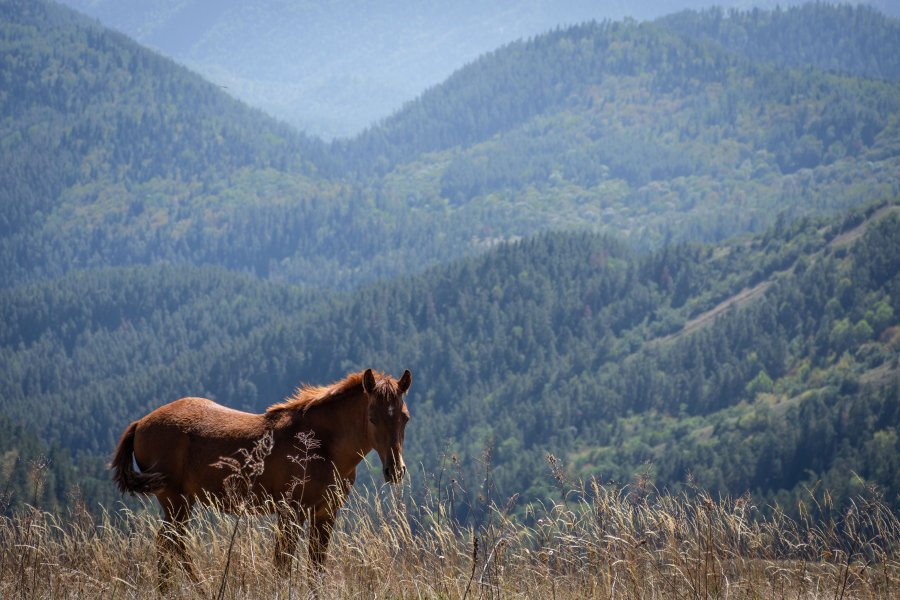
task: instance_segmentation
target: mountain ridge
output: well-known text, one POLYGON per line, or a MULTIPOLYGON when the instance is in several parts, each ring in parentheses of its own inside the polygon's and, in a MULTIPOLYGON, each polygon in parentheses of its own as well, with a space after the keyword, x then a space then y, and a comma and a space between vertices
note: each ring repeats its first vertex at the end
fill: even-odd
MULTIPOLYGON (((313 3, 257 3, 252 6, 219 1, 214 8, 195 1, 118 2, 91 0, 66 0, 68 4, 189 65, 252 104, 260 106, 312 134, 322 134, 326 137, 349 137, 389 115, 431 85, 435 85, 478 56, 517 39, 527 39, 551 29, 593 20, 655 19, 674 10, 671 4, 657 0, 600 4, 578 0, 548 3, 540 2, 457 2, 452 5, 391 0, 375 4, 359 2, 330 5, 327 11, 313 3)), ((764 0, 752 3, 770 12, 799 4, 794 1, 776 3, 764 0)), ((869 2, 896 19, 900 14, 890 2, 869 2)), ((680 7, 703 8, 705 4, 687 1, 680 7)), ((746 8, 748 3, 727 1, 719 3, 746 8)))
POLYGON ((808 3, 780 10, 768 11, 754 9, 741 12, 712 8, 701 11, 677 13, 657 19, 656 23, 697 39, 704 39, 730 49, 752 60, 781 64, 789 67, 812 66, 824 70, 876 79, 897 80, 900 76, 900 61, 882 49, 900 46, 900 23, 895 19, 884 20, 882 13, 872 7, 864 5, 828 5, 821 3, 808 3), (840 39, 847 29, 867 32, 848 43, 843 39, 839 49, 832 47, 832 40, 840 39), (767 38, 767 44, 751 43, 761 37, 767 38), (783 35, 791 29, 802 33, 793 35, 783 35))
MULTIPOLYGON (((767 227, 780 209, 796 215, 838 211, 898 193, 896 173, 900 152, 896 83, 761 66, 646 23, 589 24, 561 30, 501 49, 463 70, 391 122, 351 142, 326 145, 304 137, 225 98, 221 91, 179 69, 163 77, 171 64, 146 56, 131 42, 79 24, 73 32, 58 35, 55 53, 69 57, 58 65, 37 30, 10 30, 10 55, 30 56, 38 68, 3 72, 34 103, 31 116, 18 113, 13 95, 4 99, 2 133, 10 160, 3 168, 5 235, 0 242, 0 262, 9 282, 56 276, 74 268, 167 262, 216 265, 315 286, 348 288, 479 252, 499 240, 529 236, 549 228, 584 228, 618 232, 646 247, 656 247, 667 238, 712 240, 767 227), (111 79, 111 89, 92 101, 86 81, 111 79), (41 131, 28 127, 43 110, 52 116, 41 131), (75 94, 77 106, 65 107, 65 90, 75 94), (527 92, 547 88, 545 99, 527 92)), ((39 4, 46 20, 64 23, 72 13, 39 4)))

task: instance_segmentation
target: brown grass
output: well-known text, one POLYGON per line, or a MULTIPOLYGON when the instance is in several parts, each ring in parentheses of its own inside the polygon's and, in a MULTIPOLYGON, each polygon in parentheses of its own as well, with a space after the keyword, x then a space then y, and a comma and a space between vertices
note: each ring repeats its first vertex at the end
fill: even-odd
MULTIPOLYGON (((223 582, 224 599, 280 599, 312 597, 314 587, 320 598, 650 598, 896 599, 900 590, 900 522, 897 515, 877 499, 860 499, 843 512, 835 512, 827 495, 812 495, 795 520, 776 509, 763 516, 747 497, 715 500, 705 494, 665 495, 640 485, 619 488, 590 483, 568 493, 564 502, 530 506, 514 516, 507 507, 490 507, 478 527, 461 525, 449 516, 446 502, 413 503, 409 485, 356 492, 339 518, 324 576, 316 582, 307 581, 305 551, 299 551, 289 578, 277 575, 272 562, 275 521, 253 515, 239 520, 215 510, 199 511, 186 540, 202 580, 197 586, 182 576, 169 596, 176 598, 215 598, 223 582)), ((0 598, 157 598, 154 536, 160 524, 153 507, 92 516, 77 505, 65 516, 30 509, 0 521, 0 598)))

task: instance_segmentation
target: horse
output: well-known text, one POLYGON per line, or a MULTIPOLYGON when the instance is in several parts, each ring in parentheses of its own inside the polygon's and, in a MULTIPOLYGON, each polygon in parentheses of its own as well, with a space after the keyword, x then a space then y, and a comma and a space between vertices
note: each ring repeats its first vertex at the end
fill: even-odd
POLYGON ((334 521, 356 477, 357 464, 373 449, 378 453, 386 482, 399 483, 407 470, 402 455, 405 428, 411 415, 403 398, 411 385, 412 375, 407 369, 399 379, 367 369, 327 386, 302 386, 290 397, 257 415, 228 408, 204 398, 186 397, 164 405, 126 427, 109 466, 121 493, 155 495, 164 515, 156 540, 161 587, 171 578, 174 557, 192 581, 199 581, 184 543, 186 525, 195 504, 216 504, 229 513, 250 505, 253 512, 277 513, 274 563, 281 573, 289 569, 303 523, 309 519, 309 575, 322 572, 334 521), (235 455, 251 458, 262 439, 269 439, 264 455, 257 456, 262 470, 245 477, 244 502, 238 502, 224 466, 240 464, 235 455), (298 438, 308 444, 303 453, 314 447, 314 455, 297 458, 298 438))

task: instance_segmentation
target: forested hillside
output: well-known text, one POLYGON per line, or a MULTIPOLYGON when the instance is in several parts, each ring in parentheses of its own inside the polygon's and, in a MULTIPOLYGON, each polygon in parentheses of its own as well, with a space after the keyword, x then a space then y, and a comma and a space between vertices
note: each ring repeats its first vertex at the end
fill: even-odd
MULTIPOLYGON (((586 24, 509 46, 460 71, 391 118, 344 146, 349 168, 393 170, 385 179, 406 192, 415 185, 417 200, 446 201, 459 217, 489 214, 493 222, 551 223, 558 228, 582 224, 610 230, 652 247, 667 238, 714 240, 770 225, 778 211, 787 210, 792 216, 843 209, 897 191, 897 84, 831 75, 812 69, 791 70, 754 63, 720 47, 676 35, 659 25, 627 23, 586 24), (373 160, 368 166, 353 154, 373 160), (847 186, 848 178, 866 184, 847 186)), ((503 227, 481 224, 483 235, 504 238, 503 227)))
MULTIPOLYGON (((230 93, 307 132, 328 137, 350 137, 393 112, 431 86, 438 85, 454 71, 499 46, 553 29, 590 20, 653 19, 681 8, 700 8, 709 4, 699 0, 682 0, 675 5, 669 0, 631 0, 627 2, 597 2, 590 0, 515 0, 428 2, 413 0, 345 1, 324 6, 316 2, 283 2, 267 0, 252 2, 189 0, 61 0, 65 3, 179 61, 228 89, 230 93)), ((871 0, 880 10, 896 18, 900 13, 888 0, 871 0)), ((758 0, 751 5, 767 8, 797 4, 797 0, 779 2, 758 0)), ((718 5, 747 7, 746 0, 722 0, 718 5)))
POLYGON ((868 6, 846 4, 826 6, 820 3, 810 3, 783 10, 766 11, 757 9, 745 12, 715 8, 699 12, 687 11, 659 19, 657 23, 692 38, 709 40, 754 60, 793 67, 813 66, 825 70, 875 79, 900 80, 900 59, 894 51, 900 44, 900 24, 895 20, 886 20, 881 12, 868 6), (847 36, 847 30, 865 34, 847 36))
POLYGON ((850 56, 837 66, 829 57, 881 30, 888 45, 897 23, 862 9, 809 8, 823 21, 859 14, 841 33, 844 43, 779 62, 728 43, 736 26, 763 42, 808 34, 803 20, 740 12, 716 30, 708 24, 716 13, 672 17, 682 32, 663 23, 589 22, 509 45, 479 59, 355 139, 329 144, 302 136, 235 101, 181 67, 52 3, 0 3, 0 209, 0 493, 4 507, 35 500, 47 507, 63 502, 74 481, 90 502, 115 499, 102 466, 125 425, 148 410, 185 394, 206 395, 235 408, 259 411, 289 394, 300 382, 327 383, 363 366, 415 374, 407 452, 421 488, 450 469, 458 488, 437 488, 462 518, 486 500, 521 494, 523 502, 550 497, 560 478, 593 476, 625 482, 638 475, 669 489, 693 482, 712 490, 788 502, 821 477, 840 499, 871 482, 896 506, 897 497, 900 216, 900 83, 885 75, 897 53, 883 47, 866 66, 850 56))
MULTIPOLYGON (((893 50, 900 39, 900 24, 866 8, 810 6, 785 13, 735 13, 728 19, 719 12, 681 14, 655 22, 616 22, 590 23, 555 31, 529 40, 513 43, 479 59, 355 140, 341 144, 364 157, 387 159, 389 164, 424 152, 475 144, 512 129, 538 115, 587 111, 583 103, 602 102, 607 109, 638 111, 637 106, 698 97, 689 108, 705 117, 695 129, 718 125, 728 130, 749 106, 789 112, 781 117, 802 127, 807 126, 803 118, 796 122, 790 111, 815 108, 806 102, 820 99, 825 85, 845 88, 838 80, 826 80, 807 69, 795 73, 761 63, 795 67, 817 67, 872 79, 897 79, 897 59, 893 50), (801 40, 822 39, 822 28, 842 31, 824 39, 841 39, 840 49, 822 41, 810 49, 801 40), (616 98, 616 87, 630 81, 644 94, 639 98, 616 98), (705 97, 709 92, 728 92, 715 103, 705 97), (796 90, 817 90, 809 97, 797 97, 796 90), (793 47, 776 44, 773 40, 793 39, 793 47)), ((746 125, 766 128, 767 120, 750 113, 746 125)), ((656 127, 670 128, 670 115, 657 115, 656 127)), ((686 129, 679 138, 694 138, 698 131, 686 129)), ((846 107, 836 106, 833 114, 845 114, 846 107)), ((844 128, 836 128, 831 134, 840 136, 844 128)), ((663 105, 671 111, 681 106, 663 105)))
POLYGON ((528 500, 552 495, 554 485, 544 458, 552 453, 570 476, 593 476, 625 482, 641 472, 659 486, 678 487, 690 479, 714 492, 751 493, 788 501, 821 477, 840 498, 872 482, 893 502, 897 497, 898 355, 900 351, 900 212, 891 204, 872 212, 865 235, 843 244, 839 234, 863 223, 862 215, 831 223, 805 221, 779 227, 762 236, 716 247, 677 245, 643 256, 612 239, 584 234, 554 234, 500 247, 480 257, 339 297, 320 298, 226 274, 154 271, 155 278, 139 277, 142 270, 96 272, 89 278, 16 288, 4 296, 2 394, 11 417, 71 448, 99 456, 108 451, 127 422, 159 404, 185 394, 205 394, 234 407, 258 411, 290 393, 301 381, 326 382, 366 365, 414 370, 413 423, 407 435, 408 457, 425 474, 452 467, 473 496, 457 491, 463 516, 483 483, 485 453, 491 457, 490 492, 501 499, 519 492, 528 500), (752 287, 765 291, 690 334, 677 335, 687 321, 752 287))
MULTIPOLYGON (((587 228, 611 232, 652 248, 669 239, 717 240, 742 231, 764 229, 784 210, 790 217, 836 211, 898 193, 898 84, 753 63, 725 49, 676 34, 656 24, 627 22, 582 25, 507 46, 471 64, 382 124, 351 141, 327 145, 303 137, 229 99, 223 91, 154 54, 53 4, 12 2, 3 5, 5 94, 0 105, 4 196, 0 263, 9 283, 57 276, 82 268, 155 264, 213 265, 318 287, 346 288, 481 252, 491 244, 551 229, 587 228)), ((847 29, 848 44, 868 34, 869 27, 847 29)))

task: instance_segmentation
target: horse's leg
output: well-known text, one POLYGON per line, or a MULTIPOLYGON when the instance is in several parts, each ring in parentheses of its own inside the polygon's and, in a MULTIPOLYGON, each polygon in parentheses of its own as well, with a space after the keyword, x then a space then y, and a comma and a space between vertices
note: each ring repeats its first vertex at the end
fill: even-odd
POLYGON ((355 481, 356 473, 355 469, 343 479, 339 479, 336 488, 330 491, 323 504, 318 506, 314 513, 310 524, 309 541, 309 557, 308 568, 311 582, 323 571, 333 527, 338 511, 346 500, 347 496, 355 481))
POLYGON ((338 477, 335 487, 330 490, 326 496, 325 502, 316 509, 310 528, 309 539, 309 569, 311 574, 322 573, 333 526, 338 511, 346 500, 347 496, 355 481, 356 475, 355 468, 344 478, 338 477))
POLYGON ((319 574, 323 571, 325 561, 335 519, 335 512, 330 509, 325 511, 317 512, 314 516, 310 524, 309 539, 309 557, 308 568, 311 581, 314 581, 319 574))
POLYGON ((158 567, 160 578, 160 587, 164 592, 170 583, 173 571, 173 559, 178 560, 181 567, 196 584, 199 580, 187 552, 185 540, 186 530, 186 523, 190 516, 193 503, 188 499, 182 496, 174 497, 163 497, 157 496, 164 510, 163 523, 157 534, 158 567))
POLYGON ((274 563, 281 576, 288 575, 300 533, 305 520, 305 515, 302 508, 298 506, 284 506, 278 512, 278 523, 276 531, 274 563))

